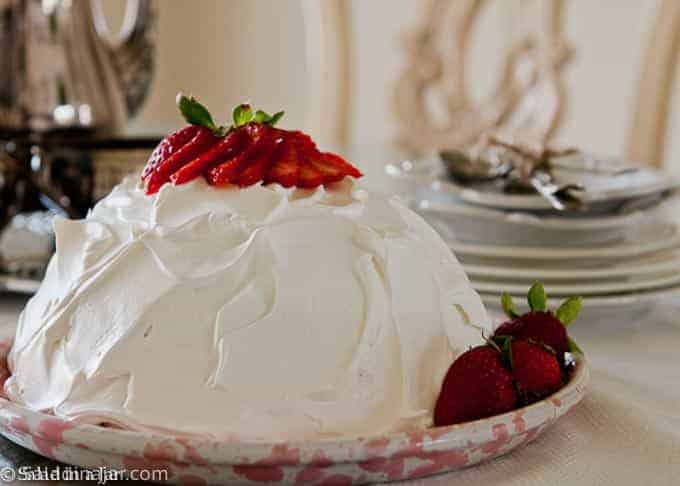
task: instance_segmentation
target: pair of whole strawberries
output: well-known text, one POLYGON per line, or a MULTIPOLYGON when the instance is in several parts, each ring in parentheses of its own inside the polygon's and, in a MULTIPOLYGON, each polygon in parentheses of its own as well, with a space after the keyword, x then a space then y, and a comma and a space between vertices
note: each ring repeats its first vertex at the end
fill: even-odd
POLYGON ((542 399, 559 390, 566 381, 571 367, 567 353, 581 353, 567 333, 566 326, 575 320, 580 310, 581 299, 577 297, 566 299, 554 313, 547 309, 547 299, 543 286, 536 282, 528 292, 528 301, 531 311, 518 316, 511 298, 507 293, 502 296, 503 309, 510 319, 497 328, 487 344, 475 347, 459 356, 447 372, 434 412, 434 426, 442 426, 475 420, 506 412, 542 399))

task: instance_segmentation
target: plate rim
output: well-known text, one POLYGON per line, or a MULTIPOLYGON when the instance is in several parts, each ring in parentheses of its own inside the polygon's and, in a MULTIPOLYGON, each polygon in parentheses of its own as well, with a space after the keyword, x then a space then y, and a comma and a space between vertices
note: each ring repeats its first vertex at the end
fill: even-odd
MULTIPOLYGON (((680 285, 675 285, 664 288, 635 292, 618 294, 600 295, 587 295, 583 296, 584 306, 589 307, 615 308, 623 305, 642 304, 656 300, 665 297, 676 296, 680 296, 680 285)), ((500 306, 501 293, 491 292, 477 291, 485 305, 500 306)), ((557 307, 565 296, 549 296, 548 303, 550 307, 557 307)), ((524 301, 526 298, 526 294, 515 294, 509 293, 512 297, 518 301, 524 301)))
MULTIPOLYGON (((620 282, 600 283, 592 284, 585 282, 567 284, 553 283, 545 283, 546 293, 554 295, 580 295, 584 297, 588 295, 619 294, 637 292, 662 288, 667 288, 680 285, 680 273, 677 272, 669 276, 659 277, 655 280, 644 281, 640 282, 620 282)), ((526 288, 526 283, 515 283, 499 281, 487 281, 471 280, 472 287, 477 291, 493 293, 506 291, 511 294, 515 294, 526 288), (497 288, 502 290, 491 290, 497 288), (508 290, 512 288, 516 290, 508 290)))
POLYGON ((680 246, 680 223, 664 221, 671 233, 668 237, 654 239, 644 243, 618 243, 614 245, 589 247, 584 248, 576 247, 567 247, 559 248, 552 246, 541 246, 531 247, 523 245, 490 245, 475 243, 468 243, 453 239, 447 239, 446 243, 453 252, 477 257, 496 258, 504 258, 522 260, 607 259, 642 256, 670 250, 680 246))
MULTIPOLYGON (((35 423, 41 423, 46 420, 69 425, 67 429, 79 432, 76 437, 63 436, 63 444, 75 447, 83 447, 96 452, 120 454, 120 442, 116 443, 116 448, 104 447, 95 439, 104 436, 134 443, 163 443, 168 440, 175 441, 179 438, 187 447, 214 453, 201 455, 213 465, 252 464, 233 460, 238 457, 267 457, 272 448, 284 445, 289 449, 296 449, 310 457, 321 449, 334 464, 363 462, 379 459, 411 456, 417 448, 428 446, 435 448, 483 435, 492 423, 510 423, 532 413, 544 413, 546 418, 533 427, 547 426, 578 404, 585 396, 590 374, 588 361, 583 355, 577 359, 575 368, 568 383, 555 393, 543 400, 524 407, 483 419, 444 427, 437 427, 343 439, 326 438, 309 441, 252 441, 222 440, 156 432, 115 429, 87 424, 79 424, 44 413, 31 410, 4 397, 0 398, 0 434, 11 440, 7 433, 7 428, 16 417, 21 417, 35 423), (385 455, 385 451, 370 447, 370 444, 396 443, 407 444, 385 455), (213 454, 225 448, 231 448, 238 452, 225 457, 221 454, 213 454)), ((314 460, 302 461, 283 457, 266 464, 259 461, 257 465, 282 466, 290 465, 301 466, 313 464, 314 460)), ((43 434, 38 430, 32 430, 34 436, 44 440, 52 440, 51 436, 43 434)))
POLYGON ((629 266, 610 268, 606 267, 586 268, 588 267, 570 269, 566 268, 535 268, 529 269, 509 266, 481 264, 476 263, 472 264, 461 263, 467 275, 487 276, 498 279, 516 279, 516 281, 526 280, 557 281, 600 280, 612 278, 639 277, 656 273, 661 274, 675 272, 680 270, 680 253, 668 259, 652 263, 646 263, 629 266))
POLYGON ((505 211, 488 207, 474 206, 467 204, 447 203, 424 198, 414 198, 414 210, 421 211, 470 217, 477 216, 484 217, 508 224, 520 224, 543 229, 566 231, 611 230, 617 228, 622 228, 640 222, 645 211, 639 210, 624 214, 605 217, 600 216, 577 218, 550 216, 545 216, 513 210, 505 211))
MULTIPOLYGON (((468 203, 488 208, 511 210, 552 210, 551 204, 538 195, 490 195, 472 188, 462 186, 453 181, 443 177, 446 171, 439 159, 438 153, 431 156, 416 160, 407 159, 396 162, 391 161, 384 164, 383 170, 389 177, 404 179, 423 184, 436 192, 453 194, 468 203), (407 161, 417 168, 406 171, 402 165, 407 161), (498 203, 501 199, 506 203, 498 203), (484 199, 491 198, 494 202, 484 199)), ((593 203, 604 202, 608 200, 615 201, 650 196, 656 193, 672 192, 680 188, 680 178, 672 174, 668 174, 650 167, 639 166, 643 169, 663 175, 665 179, 633 191, 620 189, 611 190, 605 195, 585 197, 585 201, 593 203)))
MULTIPOLYGON (((551 204, 539 195, 514 195, 486 193, 470 187, 466 187, 444 177, 445 171, 444 167, 439 168, 432 163, 437 161, 433 159, 430 163, 430 173, 424 178, 426 183, 435 191, 453 194, 467 202, 489 208, 522 210, 553 210, 551 204)), ((677 176, 656 171, 649 167, 641 167, 644 169, 659 174, 664 174, 666 180, 661 180, 653 184, 631 190, 618 189, 602 192, 598 195, 586 194, 584 201, 588 203, 601 203, 609 201, 618 201, 660 194, 677 190, 680 185, 680 180, 677 176)))

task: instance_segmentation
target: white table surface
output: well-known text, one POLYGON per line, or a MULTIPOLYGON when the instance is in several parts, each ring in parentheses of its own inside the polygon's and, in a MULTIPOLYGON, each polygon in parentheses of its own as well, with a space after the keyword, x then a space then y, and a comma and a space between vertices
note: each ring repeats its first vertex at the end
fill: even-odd
MULTIPOLYGON (((656 485, 680 485, 680 298, 660 303, 659 307, 643 318, 631 321, 576 322, 569 330, 587 355, 591 369, 591 383, 587 396, 579 406, 532 443, 502 458, 458 472, 410 482, 414 486, 461 484, 508 485, 656 485)), ((53 463, 0 438, 0 465, 49 465, 53 463)), ((11 331, 26 298, 0 295, 0 333, 11 331)))
MULTIPOLYGON (((506 485, 610 485, 614 486, 663 485, 680 485, 680 296, 665 299, 647 315, 630 319, 623 317, 592 322, 576 322, 569 331, 585 352, 591 366, 591 382, 587 396, 579 406, 532 443, 502 458, 458 472, 410 482, 407 484, 421 486, 459 484, 506 485)), ((49 462, 0 438, 0 465, 45 464, 49 462)), ((0 295, 0 332, 11 330, 25 301, 23 297, 0 295)), ((364 167, 375 184, 380 178, 364 167)))

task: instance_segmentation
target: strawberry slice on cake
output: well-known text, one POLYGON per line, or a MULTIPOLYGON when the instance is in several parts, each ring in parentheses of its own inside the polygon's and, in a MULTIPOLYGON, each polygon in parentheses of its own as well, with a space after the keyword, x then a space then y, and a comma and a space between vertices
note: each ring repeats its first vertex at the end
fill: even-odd
POLYGON ((297 187, 310 189, 340 181, 347 176, 355 178, 361 177, 362 173, 339 155, 320 151, 310 136, 300 131, 286 130, 274 127, 284 114, 279 112, 272 115, 260 110, 254 111, 248 103, 237 106, 233 112, 233 124, 229 126, 217 126, 208 110, 194 98, 179 95, 177 101, 180 112, 190 125, 176 131, 164 139, 152 153, 142 173, 146 194, 155 194, 165 183, 184 184, 202 176, 209 184, 217 186, 235 185, 244 187, 260 183, 268 184, 277 183, 284 187, 297 187))

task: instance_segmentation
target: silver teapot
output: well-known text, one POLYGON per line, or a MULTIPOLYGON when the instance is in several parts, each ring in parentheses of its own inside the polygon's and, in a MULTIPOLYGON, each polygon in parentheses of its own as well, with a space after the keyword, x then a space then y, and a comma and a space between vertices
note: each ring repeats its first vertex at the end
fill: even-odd
POLYGON ((71 131, 78 130, 115 132, 139 109, 147 93, 152 77, 154 47, 152 37, 153 12, 149 0, 128 0, 120 33, 116 39, 111 39, 100 0, 0 0, 0 130, 42 132, 61 130, 71 131))

